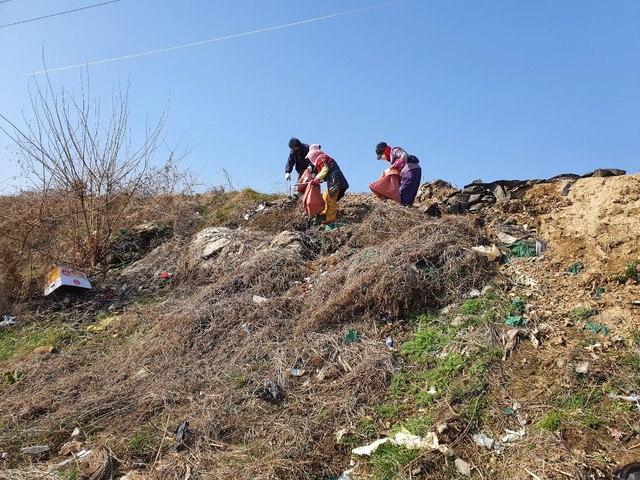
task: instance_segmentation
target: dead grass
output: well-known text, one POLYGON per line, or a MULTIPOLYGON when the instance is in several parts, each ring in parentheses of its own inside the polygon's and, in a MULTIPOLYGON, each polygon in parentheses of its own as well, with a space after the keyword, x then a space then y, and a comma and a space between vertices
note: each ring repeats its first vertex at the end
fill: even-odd
MULTIPOLYGON (((328 232, 310 224, 296 202, 283 197, 263 198, 248 191, 141 202, 129 218, 132 228, 144 219, 167 225, 172 232, 124 267, 96 278, 96 296, 22 303, 19 320, 32 328, 57 325, 72 332, 52 355, 39 356, 28 350, 1 363, 1 371, 22 372, 19 382, 0 386, 0 449, 9 455, 0 466, 14 478, 44 478, 42 465, 63 460, 57 453, 75 427, 80 427, 82 445, 100 452, 94 459, 96 478, 106 477, 109 469, 144 479, 191 478, 324 479, 338 476, 349 464, 352 448, 390 434, 393 428, 406 422, 432 429, 442 421, 449 425, 439 437, 470 463, 477 478, 597 478, 610 472, 612 463, 632 458, 637 428, 634 407, 606 398, 607 392, 629 393, 639 372, 631 342, 601 342, 614 356, 587 349, 594 336, 568 316, 574 305, 554 293, 558 289, 593 289, 592 283, 565 275, 562 259, 515 261, 494 278, 495 268, 470 250, 472 246, 489 243, 477 219, 447 216, 439 219, 364 196, 349 195, 340 202, 339 228, 328 232), (481 289, 491 277, 512 296, 527 298, 527 326, 513 352, 498 367, 479 354, 501 348, 505 308, 487 318, 468 312, 461 315, 463 326, 451 329, 457 313, 439 313, 433 327, 449 333, 447 345, 421 362, 412 362, 399 346, 415 337, 418 327, 417 315, 460 304, 473 288, 481 289), (452 390, 433 403, 420 403, 408 394, 393 404, 390 394, 396 378, 438 368, 445 355, 458 355, 465 361, 447 385, 452 390), (527 436, 506 445, 501 456, 475 444, 470 435, 481 432, 498 439, 506 429, 519 430, 519 419, 503 411, 519 401, 527 436), (207 227, 227 226, 228 245, 206 261, 194 245, 194 235, 207 227), (537 427, 554 408, 567 414, 566 428, 555 431, 537 427), (51 452, 32 459, 18 453, 22 446, 50 444, 51 452), (182 421, 190 422, 182 450, 173 451, 176 430, 182 421), (86 330, 109 314, 116 317, 103 331, 86 330), (526 287, 528 276, 540 280, 543 274, 557 281, 526 287), (590 372, 581 376, 574 371, 576 362, 590 361, 590 372), (624 433, 623 440, 615 440, 601 423, 612 418, 606 425, 624 433), (337 442, 336 433, 349 432, 349 442, 337 442), (531 338, 535 326, 540 328, 537 350, 531 338), (398 344, 392 351, 384 343, 392 335, 398 344), (542 299, 553 298, 557 305, 548 307, 542 299), (593 423, 592 411, 599 415, 600 427, 593 423), (169 279, 159 278, 163 270, 172 273, 169 279), (561 334, 565 343, 552 343, 561 334)), ((456 478, 453 462, 428 451, 414 458, 397 478, 456 478)), ((606 284, 606 290, 632 290, 635 286, 606 284)))
POLYGON ((156 426, 156 443, 171 436, 179 421, 189 420, 188 453, 175 458, 162 442, 151 446, 158 458, 145 457, 148 478, 169 478, 184 475, 189 468, 197 468, 203 478, 298 478, 333 475, 348 463, 349 449, 335 443, 335 433, 346 426, 355 427, 365 408, 380 399, 398 366, 385 344, 378 317, 384 313, 400 317, 412 311, 444 305, 484 280, 488 266, 468 249, 480 237, 465 220, 435 221, 390 205, 351 209, 364 219, 332 232, 305 230, 303 240, 292 246, 269 247, 275 231, 301 228, 299 216, 287 199, 254 219, 250 230, 236 232, 230 248, 202 271, 187 256, 189 249, 180 235, 121 272, 123 280, 109 279, 110 290, 122 293, 122 298, 136 298, 123 285, 153 291, 161 269, 173 270, 174 276, 156 292, 165 292, 152 304, 130 304, 106 329, 85 339, 35 363, 33 354, 10 359, 2 368, 21 370, 25 376, 17 383, 3 388, 6 398, 0 438, 13 452, 28 444, 48 442, 55 453, 75 426, 80 426, 88 444, 101 437, 121 462, 121 470, 135 469, 135 456, 127 446, 143 424, 156 426), (334 254, 322 255, 323 242, 330 242, 334 254), (357 331, 357 342, 345 342, 348 331, 357 331), (255 295, 268 299, 262 304, 253 300, 255 295), (277 386, 277 397, 268 389, 277 386))

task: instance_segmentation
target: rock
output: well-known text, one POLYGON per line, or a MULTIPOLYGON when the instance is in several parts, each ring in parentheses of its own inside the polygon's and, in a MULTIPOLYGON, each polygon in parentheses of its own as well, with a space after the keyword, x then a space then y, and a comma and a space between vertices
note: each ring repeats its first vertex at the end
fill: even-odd
POLYGON ((33 352, 37 354, 51 354, 56 352, 56 348, 52 346, 42 346, 34 349, 33 352))
POLYGON ((77 441, 72 441, 64 444, 61 448, 59 452, 59 455, 63 456, 67 456, 71 453, 75 453, 79 452, 82 448, 82 446, 81 442, 77 441))
POLYGON ((51 449, 48 445, 38 445, 40 446, 23 447, 21 450, 22 453, 31 455, 35 455, 47 452, 51 449))
POLYGON ((459 458, 456 458, 455 462, 455 466, 459 473, 465 476, 470 476, 471 474, 471 469, 469 464, 465 461, 459 458))

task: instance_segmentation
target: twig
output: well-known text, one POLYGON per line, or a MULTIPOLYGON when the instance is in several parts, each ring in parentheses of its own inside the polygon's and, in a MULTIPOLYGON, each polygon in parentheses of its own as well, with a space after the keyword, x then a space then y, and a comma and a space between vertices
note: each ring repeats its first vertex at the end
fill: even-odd
POLYGON ((158 445, 158 449, 156 455, 154 459, 154 465, 158 462, 163 444, 166 437, 167 429, 170 417, 168 414, 167 419, 167 420, 163 429, 163 435, 160 444, 158 445))
POLYGON ((530 471, 526 468, 523 469, 535 479, 537 480, 541 480, 540 477, 539 477, 530 471))

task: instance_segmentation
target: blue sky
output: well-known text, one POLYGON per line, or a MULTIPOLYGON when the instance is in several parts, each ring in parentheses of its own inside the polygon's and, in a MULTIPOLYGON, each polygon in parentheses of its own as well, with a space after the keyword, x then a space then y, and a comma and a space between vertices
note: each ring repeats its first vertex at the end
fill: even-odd
MULTIPOLYGON (((191 151, 182 164, 198 175, 204 188, 227 183, 223 171, 227 171, 235 188, 249 187, 262 192, 285 192, 284 165, 288 154, 287 141, 293 135, 308 143, 321 143, 327 153, 338 161, 355 193, 368 191, 367 182, 377 179, 385 165, 375 160, 374 147, 381 140, 419 156, 425 181, 441 178, 459 187, 476 180, 549 178, 562 173, 584 174, 597 168, 620 168, 636 174, 640 168, 640 3, 636 0, 597 1, 589 0, 407 0, 387 3, 374 0, 195 0, 188 2, 126 0, 11 26, 3 25, 103 3, 99 0, 4 0, 0 4, 0 107, 5 116, 21 125, 23 112, 30 119, 29 84, 46 81, 42 75, 28 75, 43 69, 42 49, 49 69, 87 63, 92 96, 100 98, 102 110, 109 110, 113 87, 130 82, 129 105, 133 144, 143 135, 146 121, 153 123, 168 104, 166 145, 191 151), (91 63, 165 49, 169 50, 102 63, 91 63)), ((0 133, 0 191, 10 191, 21 183, 9 140, 0 133)), ((54 87, 78 92, 83 68, 72 68, 50 73, 54 87)), ((169 152, 161 148, 156 159, 160 163, 169 152)))

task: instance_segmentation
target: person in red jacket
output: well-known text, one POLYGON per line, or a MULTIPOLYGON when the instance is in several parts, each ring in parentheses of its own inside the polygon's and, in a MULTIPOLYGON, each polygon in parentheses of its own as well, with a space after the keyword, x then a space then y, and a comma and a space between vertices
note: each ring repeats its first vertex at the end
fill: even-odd
POLYGON ((390 162, 390 167, 400 171, 401 180, 400 187, 401 204, 407 206, 413 205, 416 196, 421 182, 421 169, 418 158, 413 155, 410 155, 400 147, 389 147, 386 142, 381 142, 376 145, 375 152, 378 159, 390 162))
POLYGON ((321 182, 326 180, 327 184, 327 190, 323 193, 323 198, 325 202, 325 208, 321 215, 325 215, 324 225, 333 225, 337 216, 337 202, 342 198, 349 187, 348 183, 336 161, 324 153, 318 144, 314 144, 309 146, 308 158, 318 173, 311 182, 319 186, 321 182))

